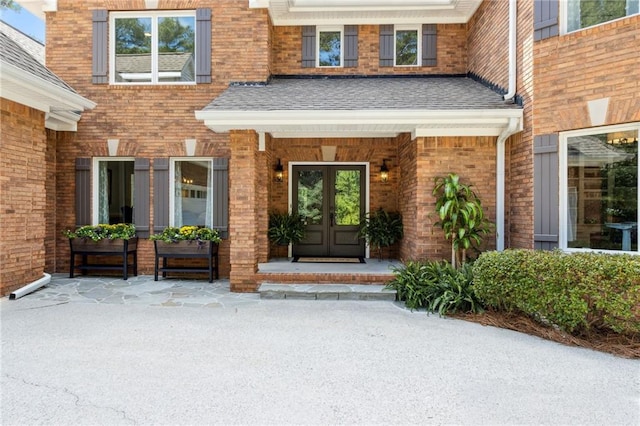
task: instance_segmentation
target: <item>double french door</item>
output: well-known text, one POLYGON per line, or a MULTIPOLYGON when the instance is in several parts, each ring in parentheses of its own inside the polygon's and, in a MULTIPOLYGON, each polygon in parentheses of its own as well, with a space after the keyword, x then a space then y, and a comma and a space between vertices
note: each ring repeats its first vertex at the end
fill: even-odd
POLYGON ((357 236, 362 217, 365 212, 365 177, 366 170, 364 165, 333 165, 295 165, 292 170, 292 201, 293 211, 303 216, 307 224, 306 238, 298 244, 293 245, 293 256, 330 257, 365 257, 365 241, 357 236))

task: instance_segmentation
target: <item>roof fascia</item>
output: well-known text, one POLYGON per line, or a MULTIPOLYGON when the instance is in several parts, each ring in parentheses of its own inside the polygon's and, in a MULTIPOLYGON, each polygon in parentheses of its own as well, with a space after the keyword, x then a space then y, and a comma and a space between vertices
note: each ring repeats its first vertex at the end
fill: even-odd
MULTIPOLYGON (((52 83, 28 73, 21 69, 13 65, 2 62, 0 64, 0 90, 4 98, 6 87, 12 87, 22 93, 25 101, 32 99, 32 103, 26 105, 32 106, 45 112, 50 112, 52 108, 60 108, 60 104, 70 111, 81 111, 95 108, 96 103, 87 99, 76 93, 58 86, 52 83), (42 101, 38 100, 44 98, 48 108, 43 109, 42 101)), ((7 91, 6 95, 10 96, 11 92, 7 91)))

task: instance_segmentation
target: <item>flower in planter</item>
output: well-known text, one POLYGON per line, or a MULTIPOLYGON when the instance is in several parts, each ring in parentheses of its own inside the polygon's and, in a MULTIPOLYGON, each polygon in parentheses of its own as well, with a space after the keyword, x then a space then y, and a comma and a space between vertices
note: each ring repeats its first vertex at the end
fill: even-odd
POLYGON ((78 238, 89 239, 95 241, 99 241, 105 239, 121 239, 128 240, 136 237, 136 230, 134 224, 117 223, 119 224, 108 224, 88 225, 82 226, 73 231, 67 230, 63 231, 63 234, 70 239, 78 238))
POLYGON ((167 227, 160 233, 154 234, 150 236, 150 240, 154 240, 163 241, 168 243, 172 243, 180 241, 212 241, 215 243, 220 243, 221 239, 218 230, 205 227, 186 225, 181 227, 167 227))

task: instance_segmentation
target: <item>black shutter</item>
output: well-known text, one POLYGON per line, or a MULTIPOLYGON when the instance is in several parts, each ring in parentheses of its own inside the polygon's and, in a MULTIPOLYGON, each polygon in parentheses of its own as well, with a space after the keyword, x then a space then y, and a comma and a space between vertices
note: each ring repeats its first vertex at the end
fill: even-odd
POLYGON ((161 233, 165 227, 169 226, 169 187, 169 158, 156 158, 153 162, 153 180, 154 194, 153 198, 154 212, 154 224, 153 229, 154 233, 161 233))
POLYGON ((97 84, 103 84, 108 83, 108 40, 107 36, 108 32, 108 11, 104 9, 93 10, 93 20, 92 27, 93 31, 92 52, 92 83, 97 84))
POLYGON ((150 163, 149 159, 141 158, 136 158, 134 165, 134 199, 133 222, 136 227, 137 235, 142 238, 148 238, 150 233, 150 163))
POLYGON ((559 35, 559 7, 558 0, 534 0, 534 40, 541 40, 559 35))
POLYGON ((229 185, 228 180, 228 158, 213 158, 213 180, 212 184, 213 190, 213 204, 212 208, 213 216, 213 228, 218 230, 222 238, 228 238, 228 220, 229 198, 228 189, 229 185))
POLYGON ((92 221, 91 214, 91 158, 76 158, 75 167, 75 205, 76 227, 87 225, 90 225, 92 221))
POLYGON ((211 83, 211 51, 212 43, 211 10, 208 8, 201 8, 196 10, 196 83, 211 83))
POLYGON ((422 66, 437 66, 437 24, 424 24, 422 27, 422 66))
POLYGON ((535 249, 551 250, 558 247, 559 221, 559 174, 558 151, 558 134, 548 134, 534 137, 534 241, 535 249))
POLYGON ((358 25, 348 25, 344 27, 344 67, 358 67, 358 25))
POLYGON ((302 67, 316 67, 316 26, 302 26, 302 67))
POLYGON ((379 29, 380 33, 379 38, 379 63, 380 67, 392 67, 394 64, 394 25, 380 25, 379 29))

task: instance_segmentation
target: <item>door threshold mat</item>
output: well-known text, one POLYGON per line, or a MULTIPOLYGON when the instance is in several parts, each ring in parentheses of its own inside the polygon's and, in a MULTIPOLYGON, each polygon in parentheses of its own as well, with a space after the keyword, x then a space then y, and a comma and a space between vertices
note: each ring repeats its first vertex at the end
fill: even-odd
POLYGON ((296 256, 291 262, 306 263, 366 263, 363 257, 314 257, 296 256))

